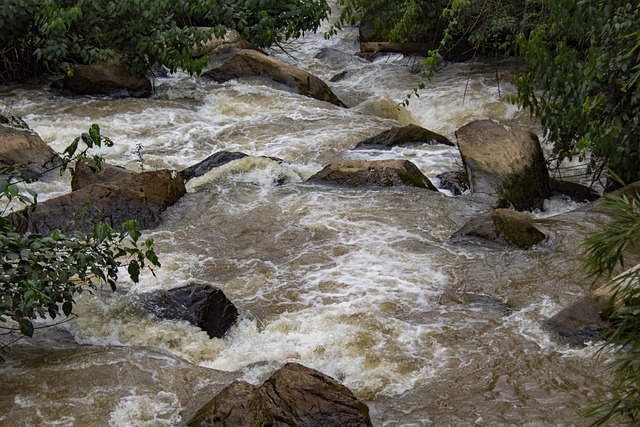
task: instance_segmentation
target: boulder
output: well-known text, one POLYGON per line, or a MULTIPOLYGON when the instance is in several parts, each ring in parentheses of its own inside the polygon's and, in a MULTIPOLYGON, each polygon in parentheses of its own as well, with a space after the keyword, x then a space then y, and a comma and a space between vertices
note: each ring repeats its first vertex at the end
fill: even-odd
POLYGON ((601 313, 609 300, 609 296, 602 294, 595 293, 584 297, 565 308, 549 319, 544 324, 545 328, 554 332, 561 341, 578 346, 583 346, 588 342, 597 340, 612 325, 607 321, 602 319, 601 313))
POLYGON ((572 200, 579 203, 588 202, 592 202, 600 198, 600 194, 591 188, 580 184, 569 181, 565 181, 552 178, 550 181, 550 187, 552 192, 562 194, 569 197, 572 200))
POLYGON ((22 118, 14 116, 9 110, 0 106, 0 125, 6 125, 13 128, 26 130, 30 130, 28 125, 22 118))
POLYGON ((463 194, 469 190, 469 186, 467 176, 464 171, 447 171, 436 176, 440 181, 439 187, 446 190, 450 191, 454 195, 459 195, 463 194))
POLYGON ((409 124, 402 127, 395 127, 364 140, 358 143, 355 148, 358 149, 389 149, 398 145, 427 144, 433 145, 436 144, 442 144, 450 146, 454 145, 449 139, 439 134, 413 124, 409 124))
POLYGON ((384 97, 374 97, 376 98, 366 100, 352 108, 352 110, 362 114, 391 119, 398 121, 402 127, 411 124, 415 124, 417 120, 410 111, 388 98, 384 97))
MULTIPOLYGON (((208 54, 216 54, 227 49, 230 49, 239 46, 242 41, 238 32, 234 30, 228 30, 224 38, 219 38, 214 35, 209 41, 193 46, 192 55, 194 57, 201 57, 208 54)), ((202 27, 201 30, 206 31, 210 31, 212 28, 202 27)))
POLYGON ((152 87, 151 82, 147 77, 140 78, 133 75, 121 65, 117 59, 109 62, 98 62, 88 65, 78 64, 74 66, 73 73, 66 75, 63 82, 64 88, 75 94, 88 95, 101 95, 128 96, 141 98, 150 96, 152 92, 152 87))
POLYGON ((462 236, 475 237, 501 244, 508 244, 523 249, 529 249, 546 238, 545 234, 538 230, 535 226, 530 216, 525 213, 517 212, 507 209, 495 209, 494 211, 483 214, 473 219, 466 224, 457 232, 452 237, 458 237, 462 236))
POLYGON ((232 152, 222 151, 213 154, 202 161, 194 165, 187 168, 180 172, 185 181, 204 175, 212 169, 223 165, 232 161, 247 157, 249 157, 245 154, 240 152, 232 152))
POLYGON ((405 160, 381 160, 377 161, 355 160, 346 160, 329 164, 310 178, 307 182, 354 187, 361 187, 365 186, 374 187, 407 186, 412 186, 437 191, 435 187, 423 173, 412 162, 405 160))
POLYGON ((104 162, 102 162, 98 167, 93 159, 86 159, 81 161, 80 161, 75 165, 74 172, 71 183, 72 191, 76 191, 93 184, 99 184, 117 181, 122 178, 129 175, 137 173, 119 166, 110 165, 104 162))
POLYGON ((527 130, 513 128, 490 120, 473 121, 459 129, 456 133, 461 156, 466 170, 472 192, 485 194, 495 199, 495 206, 500 207, 511 206, 517 210, 542 209, 544 200, 551 195, 548 172, 537 135, 527 130))
POLYGON ((41 139, 39 135, 34 132, 27 130, 23 130, 8 126, 0 125, 0 166, 15 166, 19 173, 26 178, 33 178, 39 176, 47 171, 60 165, 61 160, 55 151, 41 139))
POLYGON ((243 49, 222 64, 204 73, 203 76, 210 78, 220 83, 235 79, 250 77, 265 77, 278 83, 283 84, 292 89, 297 93, 342 107, 346 107, 344 103, 338 99, 329 86, 320 79, 308 72, 253 50, 243 49))
POLYGON ((159 170, 125 176, 117 181, 103 184, 94 184, 65 195, 38 203, 35 208, 14 213, 7 217, 19 230, 47 234, 55 230, 66 232, 77 230, 85 232, 92 230, 95 222, 102 221, 117 229, 125 220, 136 219, 140 228, 148 228, 159 223, 161 213, 176 202, 186 192, 183 179, 174 172, 167 170, 159 170))
POLYGON ((146 309, 162 319, 177 320, 185 320, 207 332, 210 338, 223 338, 227 332, 235 323, 238 317, 238 312, 236 308, 220 289, 205 283, 194 282, 182 287, 169 290, 163 290, 157 291, 152 294, 148 294, 143 297, 142 306, 146 309))
POLYGON ((236 381, 223 390, 198 412, 188 423, 188 427, 221 426, 237 426, 252 427, 273 426, 360 427, 372 426, 367 405, 357 399, 349 389, 332 378, 314 370, 295 363, 288 363, 277 371, 259 387, 254 386, 243 381, 236 381))

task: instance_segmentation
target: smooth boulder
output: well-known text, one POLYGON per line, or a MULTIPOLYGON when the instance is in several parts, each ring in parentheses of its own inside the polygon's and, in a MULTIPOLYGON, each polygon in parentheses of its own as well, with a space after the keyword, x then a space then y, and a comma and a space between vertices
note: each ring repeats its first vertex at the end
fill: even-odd
POLYGON ((18 129, 14 127, 0 124, 0 166, 14 166, 23 178, 34 178, 60 165, 61 160, 55 151, 47 144, 43 141, 37 133, 27 130, 18 129))
POLYGON ((161 319, 178 320, 185 320, 207 332, 210 338, 223 338, 227 332, 235 323, 238 317, 238 310, 220 289, 205 283, 194 282, 182 287, 169 290, 161 290, 145 296, 142 302, 143 307, 161 319))
POLYGON ((249 156, 241 152, 234 152, 220 151, 222 152, 217 152, 198 163, 183 170, 180 173, 186 182, 194 178, 204 175, 211 170, 224 165, 232 161, 247 157, 249 156))
POLYGON ((449 139, 444 136, 437 133, 413 124, 409 124, 402 127, 395 127, 359 142, 355 148, 358 149, 389 149, 395 146, 402 145, 428 144, 432 145, 437 144, 441 144, 451 146, 455 145, 449 139))
POLYGON ((242 49, 222 64, 204 73, 204 77, 210 78, 220 83, 235 79, 250 77, 265 77, 278 83, 283 84, 292 89, 297 93, 342 107, 347 107, 338 98, 327 84, 317 77, 308 72, 253 50, 242 49))
POLYGON ((485 213, 471 220, 451 237, 471 237, 483 239, 492 242, 500 244, 506 244, 527 250, 546 239, 546 235, 536 228, 531 218, 526 213, 518 212, 507 209, 496 209, 493 211, 485 213))
POLYGON ((346 160, 329 164, 316 174, 309 178, 308 182, 353 187, 379 187, 402 186, 412 186, 437 191, 436 187, 430 181, 414 164, 407 160, 381 160, 377 161, 355 160, 346 160))
POLYGON ((90 185, 78 190, 37 204, 34 209, 25 210, 14 213, 6 217, 21 231, 28 231, 43 234, 48 234, 55 230, 70 232, 76 230, 90 232, 96 222, 102 221, 117 229, 127 220, 132 219, 137 220, 139 228, 148 228, 158 224, 160 220, 160 214, 186 193, 184 182, 175 172, 167 170, 159 170, 130 175, 114 182, 90 185))
POLYGON ((459 150, 468 176, 472 193, 480 193, 490 196, 495 202, 494 207, 512 207, 517 210, 525 210, 542 209, 544 200, 552 195, 548 172, 541 147, 536 135, 528 130, 512 128, 491 120, 479 120, 465 125, 456 132, 459 150))
POLYGON ((188 427, 223 426, 234 427, 238 426, 249 427, 276 426, 350 427, 363 427, 372 426, 367 405, 357 399, 349 389, 332 378, 316 370, 308 368, 296 363, 288 363, 258 387, 243 381, 234 382, 219 393, 188 422, 188 427))
POLYGON ((149 97, 153 91, 150 79, 144 77, 140 78, 133 75, 121 65, 117 59, 109 62, 98 62, 87 65, 79 64, 75 65, 72 73, 65 75, 63 82, 63 86, 74 94, 87 95, 99 95, 128 96, 140 98, 149 97))

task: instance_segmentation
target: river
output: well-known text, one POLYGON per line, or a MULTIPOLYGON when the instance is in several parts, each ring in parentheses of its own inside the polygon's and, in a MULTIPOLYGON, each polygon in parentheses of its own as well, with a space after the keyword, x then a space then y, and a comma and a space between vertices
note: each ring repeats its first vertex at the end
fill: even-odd
MULTIPOLYGON (((589 347, 580 350, 555 341, 542 322, 588 291, 592 284, 581 279, 578 243, 603 220, 566 201, 552 200, 541 224, 549 238, 533 250, 525 251, 449 239, 465 222, 489 208, 471 198, 410 188, 346 189, 307 185, 303 181, 328 163, 342 159, 410 159, 433 181, 438 173, 462 167, 456 148, 437 146, 351 151, 357 142, 399 124, 415 123, 454 139, 454 131, 471 120, 488 118, 535 129, 535 122, 506 100, 515 90, 511 80, 518 64, 483 61, 446 65, 399 114, 395 107, 421 80, 412 60, 390 54, 369 62, 352 55, 358 50, 354 32, 346 32, 328 41, 316 33, 288 46, 290 55, 276 55, 327 80, 346 70, 346 77, 330 86, 351 109, 341 108, 289 92, 257 79, 220 84, 181 74, 155 80, 156 92, 151 99, 113 99, 102 97, 64 97, 41 83, 0 88, 1 101, 59 151, 95 122, 116 146, 100 151, 108 162, 136 170, 183 169, 220 150, 241 151, 252 156, 229 164, 190 184, 188 194, 163 214, 162 224, 144 234, 154 238, 162 267, 135 284, 121 278, 117 292, 100 291, 77 298, 76 317, 61 325, 37 330, 35 338, 13 344, 0 368, 0 426, 170 426, 183 424, 198 406, 236 378, 258 384, 286 362, 294 361, 319 370, 341 381, 369 405, 375 426, 569 426, 589 424, 578 412, 605 395, 606 375, 589 347), (135 303, 137 294, 180 286, 195 278, 219 286, 240 310, 241 320, 224 339, 209 339, 206 333, 184 323, 158 320, 139 311, 135 303), (280 163, 258 156, 278 157, 286 162, 280 163)), ((53 177, 35 186, 42 200, 69 191, 69 179, 53 177)))

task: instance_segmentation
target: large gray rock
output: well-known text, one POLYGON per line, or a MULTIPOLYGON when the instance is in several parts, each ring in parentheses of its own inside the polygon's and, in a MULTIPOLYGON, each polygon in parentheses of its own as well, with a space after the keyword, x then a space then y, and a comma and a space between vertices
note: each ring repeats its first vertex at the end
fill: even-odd
POLYGON ((41 139, 39 135, 34 132, 0 124, 0 166, 14 166, 23 177, 28 178, 34 178, 59 165, 61 160, 55 151, 41 139))
POLYGON ((64 87, 75 94, 88 95, 103 95, 126 96, 137 97, 141 98, 150 96, 152 92, 152 88, 151 81, 147 78, 140 78, 133 75, 122 66, 117 59, 106 63, 99 62, 87 65, 79 64, 75 65, 72 73, 65 76, 63 83, 64 87))
POLYGON ((142 306, 160 318, 172 320, 185 320, 207 332, 210 338, 223 338, 227 332, 235 323, 238 317, 238 312, 236 308, 220 289, 204 283, 195 282, 182 287, 169 290, 161 290, 144 296, 142 306))
POLYGON ((348 388, 320 372, 295 363, 289 363, 277 371, 259 387, 254 386, 243 381, 236 381, 219 393, 211 402, 204 406, 187 425, 191 427, 226 426, 261 427, 265 426, 292 427, 302 426, 325 427, 363 427, 372 426, 367 405, 356 398, 348 388))
POLYGON ((518 210, 542 209, 544 200, 551 195, 548 172, 537 136, 530 131, 514 128, 489 120, 473 121, 459 129, 456 134, 460 151, 472 192, 485 194, 495 199, 495 207, 512 207, 518 210))
POLYGON ((167 170, 159 170, 130 175, 111 183, 91 185, 65 195, 38 203, 35 208, 14 213, 7 217, 19 230, 47 234, 55 230, 67 232, 78 230, 86 232, 92 230, 95 222, 102 221, 117 229, 125 220, 136 219, 140 228, 146 228, 159 224, 160 214, 186 193, 183 179, 174 172, 167 170))
POLYGON ((354 187, 367 187, 413 186, 437 191, 436 187, 427 178, 414 164, 407 160, 381 160, 377 161, 355 160, 346 160, 330 164, 311 177, 307 182, 354 187))
POLYGON ((449 139, 442 135, 413 124, 411 124, 401 127, 393 127, 390 129, 360 142, 356 145, 355 149, 389 149, 395 146, 402 145, 429 144, 442 144, 450 146, 454 145, 449 139))
POLYGON ((459 237, 463 236, 479 238, 492 242, 503 244, 508 244, 523 249, 528 249, 541 242, 546 238, 545 234, 536 228, 531 218, 527 214, 506 209, 498 209, 481 215, 471 220, 451 237, 459 237))
POLYGON ((298 93, 306 96, 328 102, 341 107, 345 107, 344 103, 340 101, 327 84, 317 77, 308 72, 253 50, 244 49, 239 51, 231 58, 222 64, 204 73, 202 75, 221 83, 229 80, 250 77, 265 77, 280 84, 284 84, 298 93))
POLYGON ((611 323, 601 317, 601 313, 611 296, 595 293, 584 297, 565 308, 549 319, 545 322, 544 326, 555 333, 560 340, 578 346, 584 346, 587 342, 591 342, 596 340, 607 330, 611 327, 611 323))

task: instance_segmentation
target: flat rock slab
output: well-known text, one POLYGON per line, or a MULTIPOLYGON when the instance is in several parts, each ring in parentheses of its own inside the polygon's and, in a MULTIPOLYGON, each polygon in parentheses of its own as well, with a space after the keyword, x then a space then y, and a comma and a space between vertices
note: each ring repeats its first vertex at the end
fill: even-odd
POLYGON ((327 84, 319 78, 308 72, 263 54, 255 50, 243 49, 238 52, 231 58, 222 64, 206 72, 201 76, 213 79, 220 83, 235 79, 250 77, 266 77, 278 83, 283 84, 300 94, 323 101, 329 102, 340 107, 347 107, 338 98, 327 84))

